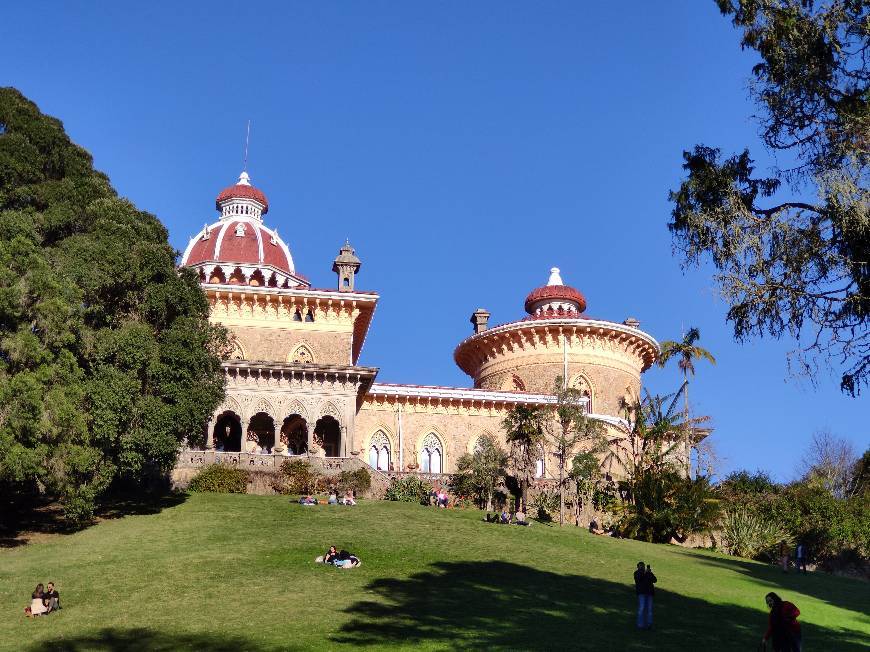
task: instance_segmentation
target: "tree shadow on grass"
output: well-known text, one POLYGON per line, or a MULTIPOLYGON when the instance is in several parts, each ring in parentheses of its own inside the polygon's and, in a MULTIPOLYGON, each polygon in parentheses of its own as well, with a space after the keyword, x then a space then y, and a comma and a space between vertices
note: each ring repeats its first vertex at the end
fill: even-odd
POLYGON ((89 524, 82 526, 74 525, 64 518, 62 506, 56 501, 34 497, 25 502, 0 504, 0 548, 7 548, 25 545, 34 539, 49 535, 70 534, 98 523, 102 520, 120 518, 125 516, 155 514, 165 509, 177 506, 187 499, 187 494, 178 492, 152 492, 142 493, 126 492, 110 495, 104 499, 96 511, 96 518, 89 524))
POLYGON ((870 583, 857 578, 839 577, 822 572, 798 573, 794 569, 784 574, 779 564, 765 564, 734 557, 718 557, 710 555, 698 555, 678 548, 680 554, 691 555, 692 561, 723 568, 746 575, 757 581, 765 583, 771 591, 784 593, 781 597, 788 599, 787 592, 795 592, 814 597, 838 608, 862 614, 866 614, 870 599, 870 583))
MULTIPOLYGON (((636 631, 634 624, 635 598, 633 586, 575 575, 553 573, 502 561, 480 562, 440 562, 406 579, 376 579, 364 588, 377 596, 377 600, 358 602, 345 610, 351 617, 332 638, 333 642, 364 646, 404 645, 446 649, 502 649, 677 650, 755 650, 766 627, 767 613, 733 605, 719 605, 662 590, 656 591, 654 631, 636 631)), ((804 624, 805 649, 864 650, 862 631, 826 629, 804 624)))
POLYGON ((57 652, 165 652, 195 651, 204 652, 264 652, 268 649, 242 638, 229 635, 218 635, 205 633, 183 634, 171 634, 142 628, 126 629, 111 628, 69 639, 57 640, 35 644, 28 648, 28 652, 42 652, 47 649, 57 652))

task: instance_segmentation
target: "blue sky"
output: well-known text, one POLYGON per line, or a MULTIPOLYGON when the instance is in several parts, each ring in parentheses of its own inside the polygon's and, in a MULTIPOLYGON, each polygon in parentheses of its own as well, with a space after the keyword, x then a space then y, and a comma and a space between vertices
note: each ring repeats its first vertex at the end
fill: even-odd
MULTIPOLYGON (((869 444, 866 398, 848 399, 837 390, 836 373, 821 377, 818 387, 788 378, 786 355, 794 343, 765 340, 742 346, 734 343, 708 269, 683 271, 671 252, 667 193, 681 181, 681 152, 699 142, 736 152, 748 145, 765 166, 747 90, 753 54, 739 50, 739 37, 711 1, 687 0, 664 3, 377 2, 17 3, 5 7, 0 42, 0 84, 17 86, 47 113, 62 119, 71 138, 89 150, 122 195, 161 218, 179 250, 202 225, 215 219, 214 198, 241 170, 246 120, 253 121, 248 171, 272 204, 267 219, 289 244, 298 269, 321 288, 335 284, 330 263, 347 236, 363 261, 357 287, 382 294, 360 363, 381 367, 380 381, 467 386, 470 380, 452 363, 453 347, 471 332, 469 316, 479 305, 491 311, 493 324, 523 317, 523 299, 555 267, 588 298, 588 315, 618 321, 634 315, 659 340, 679 338, 682 327, 696 326, 719 364, 700 363, 691 391, 695 411, 711 415, 724 468, 763 468, 790 480, 813 431, 826 428, 864 448, 869 444)), ((646 372, 645 383, 654 392, 674 391, 680 382, 676 368, 646 372)))

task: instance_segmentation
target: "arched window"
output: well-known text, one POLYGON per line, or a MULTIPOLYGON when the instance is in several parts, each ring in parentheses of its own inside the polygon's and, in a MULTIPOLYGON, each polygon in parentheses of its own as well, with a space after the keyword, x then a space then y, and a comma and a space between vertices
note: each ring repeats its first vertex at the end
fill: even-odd
POLYGON ((545 465, 545 455, 543 447, 539 445, 538 453, 539 451, 539 457, 536 463, 535 478, 543 478, 545 474, 546 470, 545 465))
POLYGON ((384 431, 378 430, 371 438, 369 450, 369 464, 374 468, 383 471, 389 470, 390 460, 390 442, 384 431))
POLYGON ((304 344, 300 344, 288 357, 288 362, 302 364, 309 364, 314 362, 314 358, 310 349, 304 344))
POLYGON ((570 387, 578 391, 582 397, 586 398, 586 409, 588 413, 593 413, 593 402, 594 394, 591 382, 584 374, 578 374, 570 381, 570 387))
POLYGON ((420 454, 421 458, 421 470, 426 473, 442 473, 443 448, 440 440, 434 433, 430 433, 423 439, 422 449, 420 454))

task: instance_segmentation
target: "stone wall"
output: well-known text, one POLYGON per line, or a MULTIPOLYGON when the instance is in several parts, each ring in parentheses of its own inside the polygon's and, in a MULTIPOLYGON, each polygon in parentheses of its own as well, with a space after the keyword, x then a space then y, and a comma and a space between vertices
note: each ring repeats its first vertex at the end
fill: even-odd
POLYGON ((402 406, 403 460, 405 469, 399 469, 399 455, 398 418, 395 405, 388 403, 379 404, 366 400, 356 418, 355 444, 360 452, 360 456, 366 459, 371 439, 376 432, 382 431, 390 441, 391 461, 395 470, 406 470, 410 464, 419 464, 423 441, 426 436, 433 432, 443 445, 443 472, 452 472, 459 457, 466 452, 472 452, 477 439, 483 434, 488 434, 505 446, 505 441, 501 424, 507 411, 491 409, 481 409, 475 410, 463 407, 437 407, 411 404, 402 406))
POLYGON ((280 329, 235 325, 228 327, 243 351, 244 359, 250 360, 280 362, 291 362, 291 356, 302 344, 309 349, 312 359, 303 361, 321 364, 332 364, 349 365, 351 358, 352 334, 349 330, 335 332, 305 328, 312 325, 302 323, 298 329, 284 328, 280 329))

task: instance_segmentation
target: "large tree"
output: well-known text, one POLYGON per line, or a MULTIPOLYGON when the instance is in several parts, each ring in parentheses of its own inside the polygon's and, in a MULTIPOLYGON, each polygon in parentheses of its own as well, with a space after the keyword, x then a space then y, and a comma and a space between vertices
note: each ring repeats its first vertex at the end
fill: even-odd
POLYGON ((540 457, 545 439, 545 434, 547 415, 546 410, 535 406, 518 405, 508 413, 503 422, 506 438, 510 446, 508 471, 515 481, 520 493, 520 507, 524 513, 527 509, 528 491, 534 481, 537 461, 540 457))
POLYGON ((14 498, 37 490, 60 499, 69 518, 78 522, 89 519, 99 496, 115 481, 137 482, 172 468, 181 440, 201 435, 203 424, 224 395, 219 360, 227 341, 222 330, 208 324, 208 304, 191 270, 177 271, 165 228, 156 218, 118 197, 105 175, 93 169, 91 155, 70 141, 60 121, 44 115, 14 88, 0 88, 0 494, 14 498))
POLYGON ((550 447, 559 467, 559 524, 563 527, 565 518, 565 495, 566 475, 568 463, 573 457, 575 449, 580 448, 585 452, 596 454, 603 453, 607 446, 607 442, 603 423, 588 416, 581 391, 565 386, 562 377, 557 377, 554 389, 556 402, 552 407, 552 415, 546 429, 550 447))
POLYGON ((760 176, 748 151, 725 157, 715 148, 699 145, 684 153, 686 176, 679 189, 669 194, 674 206, 669 228, 687 266, 709 258, 717 270, 717 278, 738 342, 762 335, 794 337, 798 343, 796 360, 802 372, 813 375, 820 361, 841 367, 841 389, 855 396, 870 379, 870 155, 870 4, 865 0, 716 0, 720 9, 742 33, 742 47, 757 51, 760 60, 753 68, 752 96, 758 106, 762 143, 782 166, 760 176))

